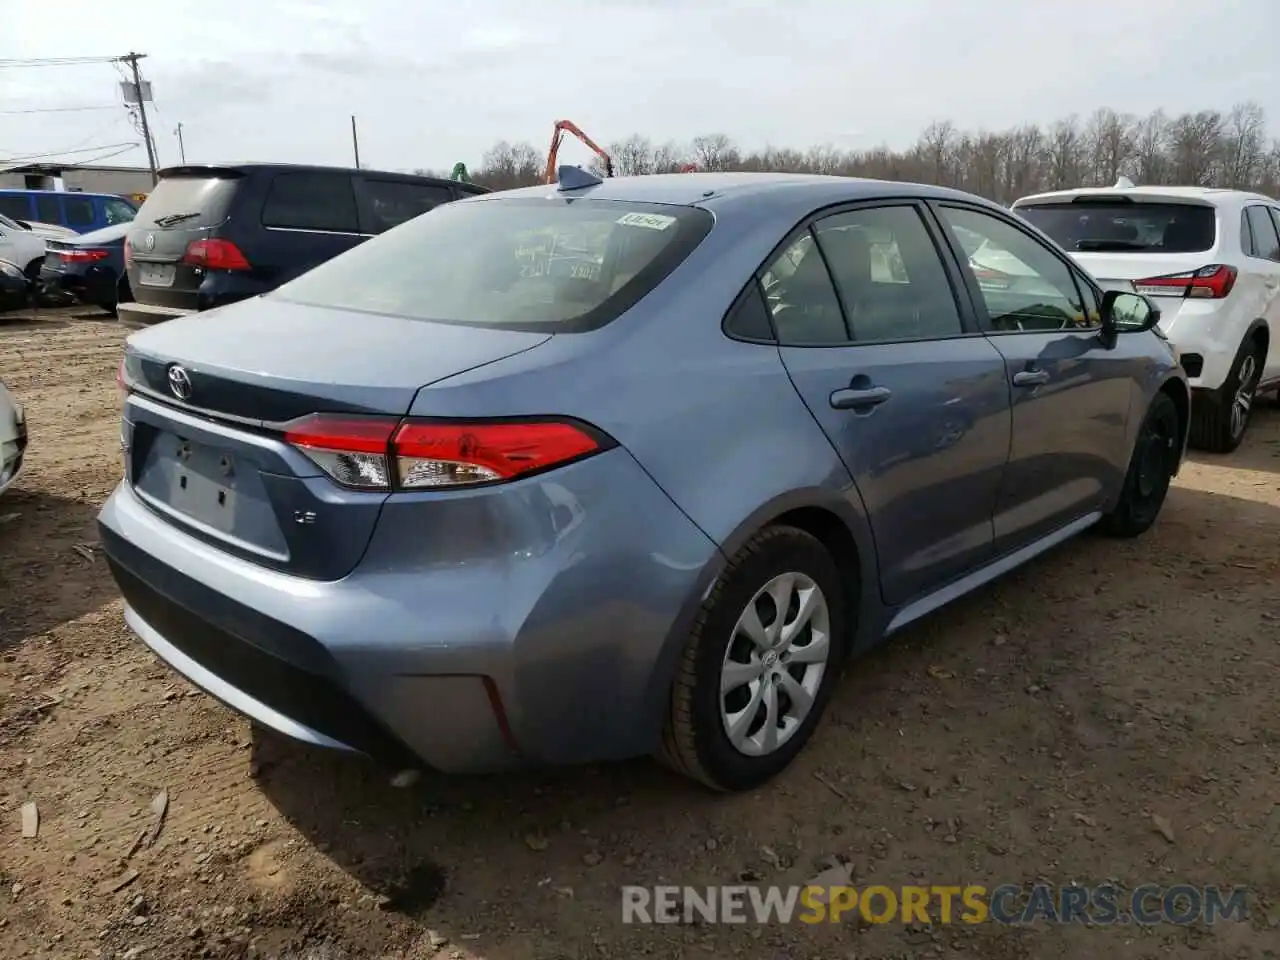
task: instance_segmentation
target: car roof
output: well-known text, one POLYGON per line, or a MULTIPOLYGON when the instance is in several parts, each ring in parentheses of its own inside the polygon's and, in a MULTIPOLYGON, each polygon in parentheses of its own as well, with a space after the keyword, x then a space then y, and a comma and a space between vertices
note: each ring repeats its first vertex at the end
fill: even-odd
POLYGON ((462 202, 481 202, 519 197, 588 197, 596 199, 706 207, 719 212, 728 212, 755 205, 767 200, 775 213, 780 208, 794 208, 797 217, 824 205, 884 198, 915 198, 964 200, 1002 209, 993 203, 957 190, 916 183, 806 174, 750 172, 664 174, 607 178, 593 186, 562 192, 554 185, 535 186, 468 199, 462 202))
POLYGON ((1194 186, 1140 186, 1114 187, 1086 187, 1046 192, 1021 198, 1015 201, 1015 206, 1036 202, 1068 202, 1078 196, 1108 196, 1141 198, 1156 201, 1163 199, 1176 201, 1183 200, 1198 201, 1212 205, 1250 200, 1273 203, 1273 199, 1262 194, 1225 188, 1194 186))
POLYGON ((63 196, 98 197, 116 199, 128 199, 122 195, 92 191, 72 190, 57 190, 37 188, 0 188, 0 194, 48 195, 63 196))
MULTIPOLYGON (((203 172, 228 171, 247 175, 259 171, 315 172, 355 175, 371 175, 416 181, 447 184, 456 182, 446 177, 363 168, 302 164, 259 162, 232 162, 226 163, 188 164, 163 168, 157 172, 160 178, 176 175, 197 175, 203 172)), ((460 184, 471 189, 485 189, 474 184, 460 184)))

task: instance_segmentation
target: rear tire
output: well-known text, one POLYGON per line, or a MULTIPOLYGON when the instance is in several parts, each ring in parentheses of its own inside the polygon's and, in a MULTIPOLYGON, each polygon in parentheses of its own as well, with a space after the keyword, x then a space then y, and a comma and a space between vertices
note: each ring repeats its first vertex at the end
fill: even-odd
POLYGON ((1176 405, 1166 393, 1160 392, 1154 396, 1138 433, 1119 501, 1111 513, 1105 515, 1099 525, 1100 530, 1107 535, 1120 538, 1136 537, 1149 529, 1158 517, 1172 479, 1181 435, 1176 405))
POLYGON ((836 562, 818 539, 796 527, 776 526, 759 531, 732 559, 701 608, 682 655, 663 732, 662 761, 674 769, 718 791, 740 791, 762 784, 786 768, 808 741, 826 706, 843 660, 846 593, 836 562))
POLYGON ((1189 442, 1191 446, 1207 452, 1223 454, 1230 453, 1239 447, 1246 433, 1265 359, 1265 351, 1258 337, 1254 334, 1242 344, 1226 380, 1216 393, 1198 396, 1193 399, 1189 442))

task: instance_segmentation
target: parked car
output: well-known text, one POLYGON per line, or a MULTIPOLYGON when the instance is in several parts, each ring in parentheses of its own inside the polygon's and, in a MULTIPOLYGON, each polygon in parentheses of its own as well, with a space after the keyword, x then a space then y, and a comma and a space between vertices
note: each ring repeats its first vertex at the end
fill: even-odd
POLYGON ((0 259, 18 266, 20 270, 29 277, 37 275, 45 252, 45 238, 31 230, 28 225, 18 222, 0 214, 0 259))
POLYGON ((1134 290, 1157 299, 1162 313, 1161 328, 1178 349, 1194 394, 1191 445, 1224 454, 1237 448, 1245 435, 1257 392, 1280 386, 1280 349, 1270 350, 1270 333, 1280 328, 1280 204, 1265 195, 1199 187, 1137 187, 1127 184, 1105 189, 1088 188, 1045 193, 1016 200, 1012 209, 1066 248, 1105 287, 1134 290))
POLYGON ((997 205, 945 188, 781 174, 693 174, 601 180, 574 175, 581 186, 510 191, 444 205, 253 300, 132 334, 121 365, 127 475, 100 512, 100 536, 132 629, 162 660, 234 709, 301 741, 364 752, 401 769, 484 770, 525 763, 568 763, 658 753, 675 768, 717 789, 745 789, 782 771, 811 736, 843 659, 1091 526, 1120 537, 1138 536, 1155 521, 1185 449, 1190 391, 1149 298, 1103 290, 1052 241, 997 205), (1044 287, 1031 296, 981 287, 955 234, 959 228, 982 236, 1036 271, 1044 287), (561 236, 592 245, 574 255, 583 270, 550 270, 561 236))
POLYGON ((28 439, 26 419, 24 410, 1 379, 0 382, 0 495, 15 483, 22 471, 28 439))
POLYGON ((130 225, 122 223, 69 240, 49 240, 39 276, 45 296, 77 300, 115 313, 120 302, 130 302, 132 296, 124 266, 123 245, 130 225))
POLYGON ((159 183, 143 205, 126 242, 126 264, 135 302, 118 313, 122 322, 135 328, 263 294, 358 244, 440 204, 488 191, 477 185, 429 177, 364 170, 273 164, 239 164, 235 165, 174 167, 161 171, 159 183))
POLYGON ((39 222, 64 227, 75 233, 90 232, 110 225, 129 222, 136 214, 138 208, 121 196, 73 191, 0 189, 0 212, 12 219, 39 222))
POLYGON ((0 313, 24 308, 31 303, 31 280, 16 263, 0 259, 0 313))

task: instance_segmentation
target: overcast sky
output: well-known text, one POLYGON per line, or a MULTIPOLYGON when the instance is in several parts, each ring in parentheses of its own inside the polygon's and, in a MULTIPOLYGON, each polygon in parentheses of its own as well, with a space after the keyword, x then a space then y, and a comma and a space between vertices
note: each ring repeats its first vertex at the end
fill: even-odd
MULTIPOLYGON (((1224 109, 1249 98, 1261 104, 1279 134, 1280 0, 1071 0, 719 0, 584 0, 580 2, 319 0, 117 0, 54 5, 6 0, 0 39, 0 59, 147 53, 143 75, 155 85, 154 127, 161 163, 177 162, 176 124, 182 121, 188 161, 241 159, 350 164, 350 113, 358 116, 363 165, 391 169, 476 165, 496 139, 527 140, 543 151, 554 119, 570 118, 603 143, 640 131, 658 141, 724 131, 742 145, 906 146, 931 120, 947 118, 962 127, 995 129, 1109 106, 1121 111, 1224 109)), ((138 140, 121 108, 66 112, 17 112, 113 104, 119 97, 115 68, 103 65, 0 70, 0 160, 138 140)), ((140 146, 106 163, 146 163, 140 146)), ((579 163, 588 155, 574 147, 563 158, 579 163)), ((90 160, 93 152, 57 157, 90 160)))

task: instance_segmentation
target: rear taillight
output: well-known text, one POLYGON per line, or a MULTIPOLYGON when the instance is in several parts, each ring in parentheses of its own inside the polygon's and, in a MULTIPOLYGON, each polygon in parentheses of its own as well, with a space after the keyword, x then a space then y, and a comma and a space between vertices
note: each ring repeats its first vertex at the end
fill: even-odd
POLYGON ((126 400, 129 393, 129 389, 126 377, 126 360, 122 358, 117 369, 116 378, 116 384, 122 403, 126 400))
POLYGON ((1220 264, 1211 264, 1192 271, 1154 277, 1134 281, 1135 291, 1141 294, 1152 296, 1218 299, 1224 298, 1231 292, 1237 277, 1236 267, 1220 264))
POLYGON ((991 269, 970 265, 973 272, 981 287, 1003 290, 1008 289, 1010 285, 1010 279, 1009 275, 991 269))
POLYGON ((130 265, 132 257, 132 247, 129 239, 126 237, 123 243, 123 257, 126 268, 130 265))
POLYGON ((285 438, 341 486, 369 490, 412 490, 443 489, 507 481, 571 462, 607 448, 613 442, 592 428, 565 420, 542 420, 511 422, 459 422, 316 414, 294 421, 285 428, 285 438))
POLYGON ((97 248, 81 248, 57 251, 57 255, 62 262, 71 263, 96 262, 105 259, 111 255, 109 250, 97 248))
POLYGON ((182 258, 183 263, 208 269, 239 271, 252 269, 247 259, 235 244, 228 240, 220 239, 206 239, 191 242, 187 247, 182 258))

